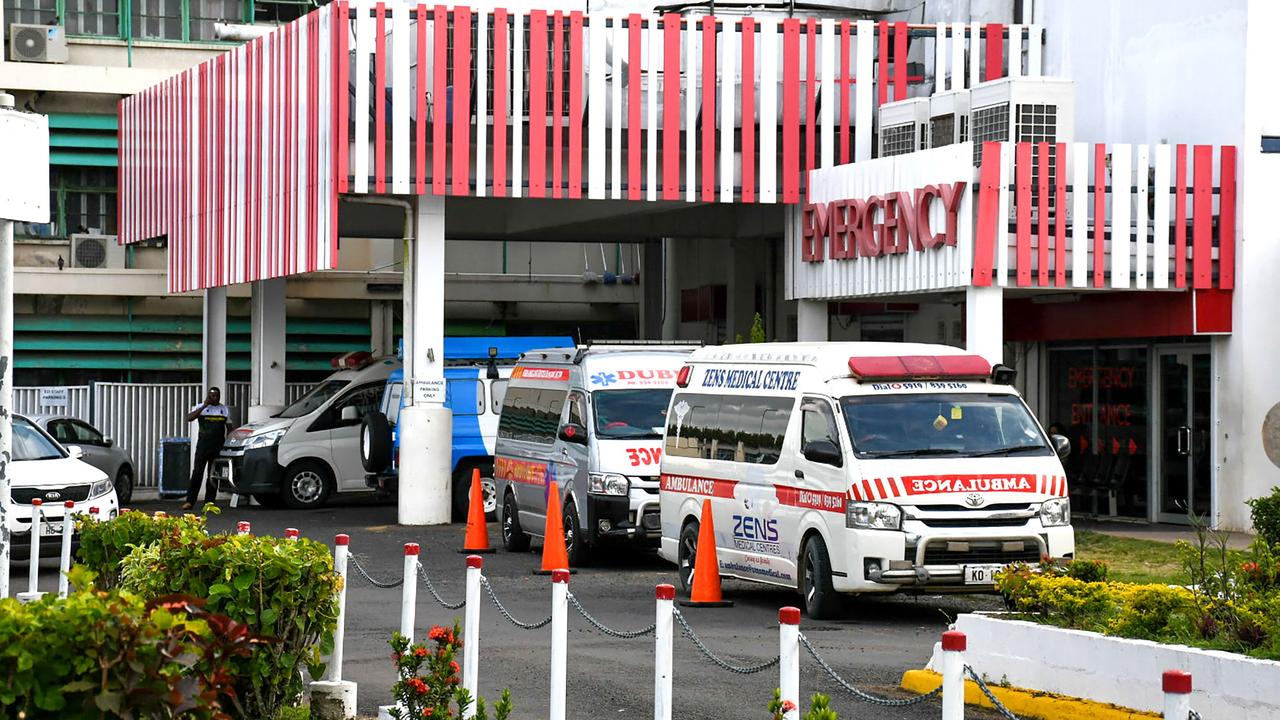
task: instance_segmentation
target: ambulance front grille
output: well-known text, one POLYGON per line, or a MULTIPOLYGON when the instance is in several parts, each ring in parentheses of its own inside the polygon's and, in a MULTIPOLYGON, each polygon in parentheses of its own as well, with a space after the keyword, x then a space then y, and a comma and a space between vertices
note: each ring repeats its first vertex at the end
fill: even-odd
POLYGON ((921 518, 920 522, 931 528, 974 528, 997 527, 1024 527, 1029 521, 1031 517, 988 519, 980 518, 921 518))
POLYGON ((1035 540, 1020 541, 991 540, 961 542, 935 541, 925 546, 924 565, 1007 564, 1017 562, 1035 563, 1041 559, 1039 545, 1035 540), (1019 544, 1020 548, 1005 548, 1012 544, 1019 544))

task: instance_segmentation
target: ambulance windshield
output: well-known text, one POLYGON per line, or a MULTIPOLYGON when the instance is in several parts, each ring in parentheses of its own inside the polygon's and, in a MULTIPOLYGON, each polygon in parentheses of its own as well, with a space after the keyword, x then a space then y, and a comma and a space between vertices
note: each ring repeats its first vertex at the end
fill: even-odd
POLYGON ((592 393, 597 437, 601 439, 661 439, 666 425, 666 413, 672 390, 668 388, 601 390, 592 393))
POLYGON ((888 396, 851 396, 840 400, 856 456, 869 459, 893 457, 898 458, 946 456, 982 457, 1034 455, 1049 455, 1053 452, 1045 437, 1023 402, 1015 395, 995 394, 903 394, 888 396))

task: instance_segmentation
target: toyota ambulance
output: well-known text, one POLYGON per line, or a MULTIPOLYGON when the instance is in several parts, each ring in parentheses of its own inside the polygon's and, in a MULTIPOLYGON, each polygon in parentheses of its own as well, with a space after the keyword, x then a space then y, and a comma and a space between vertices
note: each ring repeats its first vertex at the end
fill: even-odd
POLYGON ((677 374, 695 345, 594 343, 586 346, 554 348, 524 352, 511 373, 498 424, 494 469, 504 547, 511 551, 528 550, 531 536, 544 537, 548 503, 560 502, 569 564, 582 565, 591 551, 612 540, 656 545, 659 537, 658 508, 659 471, 667 409, 677 374), (550 481, 557 481, 560 497, 548 498, 550 481))
POLYGON ((681 585, 691 587, 703 502, 710 500, 720 574, 798 589, 810 616, 820 618, 838 613, 842 594, 896 592, 992 592, 994 573, 1009 563, 1074 556, 1074 542, 1066 478, 1059 458, 1070 449, 1066 438, 1047 435, 1013 387, 1014 371, 953 347, 900 343, 775 343, 707 348, 694 352, 678 375, 668 412, 661 468, 661 556, 678 565, 681 585))

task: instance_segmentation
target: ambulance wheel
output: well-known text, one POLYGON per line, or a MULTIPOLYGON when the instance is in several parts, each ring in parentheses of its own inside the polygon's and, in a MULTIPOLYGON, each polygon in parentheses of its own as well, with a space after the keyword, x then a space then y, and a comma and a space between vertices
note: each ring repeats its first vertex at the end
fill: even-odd
POLYGON ((839 595, 834 591, 831 580, 831 565, 825 543, 820 536, 814 535, 805 544, 801 555, 800 580, 800 590, 806 615, 813 619, 832 619, 840 614, 841 604, 839 595))
POLYGON ((306 510, 318 508, 324 505, 334 489, 334 480, 327 466, 317 461, 308 460, 294 464, 287 470, 283 490, 283 502, 289 509, 306 510))
POLYGON ((486 519, 493 521, 496 517, 496 486, 493 476, 493 467, 491 462, 463 463, 454 474, 453 481, 453 521, 458 522, 467 521, 470 501, 470 486, 473 467, 480 470, 482 495, 486 519))
POLYGON ((510 552, 528 552, 530 545, 530 538, 521 528, 514 493, 507 492, 502 505, 502 536, 504 548, 510 552))
POLYGON ((565 538, 566 553, 571 567, 579 567, 587 565, 590 561, 590 549, 584 539, 576 505, 571 501, 564 506, 564 510, 562 515, 565 538))
POLYGON ((699 523, 695 520, 691 520, 685 524, 680 533, 678 545, 678 568, 679 580, 682 590, 686 595, 692 591, 692 582, 696 559, 699 529, 699 523))

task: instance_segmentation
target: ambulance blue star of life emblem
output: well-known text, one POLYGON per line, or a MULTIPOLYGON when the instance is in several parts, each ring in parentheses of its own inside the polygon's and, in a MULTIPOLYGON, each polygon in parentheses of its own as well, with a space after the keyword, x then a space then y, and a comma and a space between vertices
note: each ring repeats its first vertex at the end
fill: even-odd
POLYGON ((615 373, 600 372, 592 375, 591 377, 591 381, 593 385, 607 386, 617 381, 617 377, 615 373))

